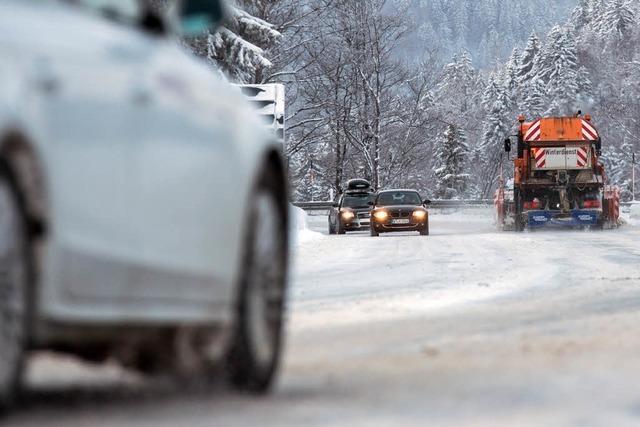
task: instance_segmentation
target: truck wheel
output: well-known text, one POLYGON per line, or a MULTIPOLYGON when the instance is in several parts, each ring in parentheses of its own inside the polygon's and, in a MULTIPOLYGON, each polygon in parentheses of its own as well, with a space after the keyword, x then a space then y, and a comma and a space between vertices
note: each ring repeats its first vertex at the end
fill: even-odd
POLYGON ((231 345, 227 355, 227 365, 226 374, 231 385, 237 389, 257 393, 264 393, 269 389, 278 367, 282 344, 283 317, 285 305, 288 256, 288 242, 286 214, 286 201, 278 183, 277 175, 271 170, 266 170, 252 199, 251 218, 256 219, 250 224, 247 234, 242 276, 239 285, 231 345))
POLYGON ((0 412, 9 408, 18 394, 24 363, 28 324, 28 284, 30 277, 29 249, 25 217, 12 179, 6 165, 0 161, 0 412))
POLYGON ((342 235, 346 234, 346 232, 342 223, 340 222, 342 221, 338 221, 337 226, 337 234, 342 235))
POLYGON ((370 228, 370 235, 373 237, 377 237, 379 236, 379 232, 377 231, 373 225, 371 225, 370 228))
POLYGON ((424 229, 420 230, 420 234, 424 236, 428 236, 429 234, 429 223, 427 222, 423 228, 424 229))

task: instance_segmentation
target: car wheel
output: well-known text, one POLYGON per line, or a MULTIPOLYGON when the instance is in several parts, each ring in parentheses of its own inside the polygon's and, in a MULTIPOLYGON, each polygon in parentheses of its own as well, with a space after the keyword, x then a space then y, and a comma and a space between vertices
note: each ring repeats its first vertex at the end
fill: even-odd
POLYGON ((346 234, 346 231, 341 221, 338 221, 338 227, 337 234, 342 235, 346 234))
POLYGON ((377 237, 379 236, 379 232, 377 231, 373 225, 371 225, 370 228, 370 235, 373 237, 377 237))
POLYGON ((424 229, 420 230, 420 234, 424 236, 428 236, 429 234, 429 223, 427 222, 423 228, 424 229))
POLYGON ((272 383, 279 362, 282 343, 283 315, 285 303, 288 256, 288 243, 286 213, 286 199, 280 188, 276 174, 269 170, 263 176, 252 198, 251 217, 256 219, 249 226, 245 247, 244 266, 240 281, 231 346, 227 354, 227 367, 226 372, 231 385, 240 390, 258 393, 267 391, 272 383))
POLYGON ((0 411, 8 408, 13 402, 18 392, 24 363, 27 322, 27 311, 29 271, 29 255, 25 219, 15 188, 5 165, 0 162, 0 411))

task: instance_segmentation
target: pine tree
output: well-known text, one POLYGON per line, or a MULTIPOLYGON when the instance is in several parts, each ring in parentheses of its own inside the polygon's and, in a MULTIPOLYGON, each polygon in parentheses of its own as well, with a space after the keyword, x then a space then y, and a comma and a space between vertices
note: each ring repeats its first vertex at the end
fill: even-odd
POLYGON ((464 51, 459 55, 454 55, 451 62, 445 66, 440 83, 436 89, 436 100, 441 103, 449 106, 448 109, 451 114, 460 116, 467 113, 473 106, 474 93, 477 91, 478 81, 478 75, 472 64, 472 58, 468 52, 464 51))
POLYGON ((504 66, 504 70, 501 77, 502 83, 504 87, 508 101, 507 107, 510 112, 516 113, 519 107, 522 94, 521 87, 518 77, 518 71, 520 67, 520 54, 518 49, 514 48, 511 55, 504 66))
POLYGON ((604 8, 603 18, 600 23, 599 29, 609 44, 615 48, 620 48, 628 41, 637 24, 634 10, 631 4, 628 0, 611 0, 604 8))
POLYGON ((604 156, 607 161, 607 166, 610 173, 610 180, 618 185, 621 191, 621 195, 622 199, 627 201, 632 199, 632 178, 631 176, 633 145, 629 138, 624 138, 622 144, 618 147, 615 146, 605 147, 605 151, 604 156))
POLYGON ((260 83, 265 71, 273 65, 265 56, 265 50, 278 42, 281 36, 272 24, 251 15, 238 7, 231 7, 229 17, 224 26, 215 33, 208 36, 207 43, 207 57, 218 65, 220 69, 234 81, 245 83, 260 83))
POLYGON ((581 32, 585 28, 589 27, 592 22, 591 6, 592 0, 579 0, 571 15, 570 22, 573 28, 577 32, 581 32))
POLYGON ((550 31, 541 57, 538 75, 546 84, 546 92, 549 98, 550 108, 546 111, 550 114, 570 115, 575 113, 590 96, 588 92, 590 85, 588 73, 580 68, 578 61, 576 44, 572 34, 567 29, 557 26, 550 31))
POLYGON ((492 74, 484 92, 482 103, 485 113, 485 117, 481 142, 474 154, 475 174, 478 180, 481 198, 489 198, 497 179, 503 152, 502 142, 510 133, 513 117, 510 117, 509 100, 503 84, 502 85, 499 76, 492 74))
POLYGON ((469 152, 469 147, 466 141, 466 137, 463 131, 455 125, 449 124, 439 141, 434 154, 436 163, 434 172, 437 188, 436 193, 436 197, 444 199, 462 198, 465 194, 469 178, 469 174, 465 172, 466 166, 466 158, 469 152))
POLYGON ((528 119, 536 119, 542 116, 546 111, 548 103, 546 93, 546 86, 540 78, 534 77, 533 80, 528 83, 524 89, 526 94, 524 99, 522 112, 528 119))
POLYGON ((517 73, 519 84, 526 85, 534 78, 535 74, 540 52, 540 42, 535 31, 530 36, 522 55, 517 73))

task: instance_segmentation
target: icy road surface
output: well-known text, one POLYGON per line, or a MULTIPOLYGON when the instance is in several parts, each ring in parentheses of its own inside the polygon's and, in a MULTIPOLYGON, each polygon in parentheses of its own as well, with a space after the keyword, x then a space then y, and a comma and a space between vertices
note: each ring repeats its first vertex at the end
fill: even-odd
MULTIPOLYGON (((298 426, 458 426, 640 426, 640 226, 600 232, 568 231, 515 234, 495 232, 488 210, 474 210, 461 213, 432 215, 431 237, 410 234, 369 237, 365 232, 336 237, 305 232, 296 249, 287 350, 281 379, 275 393, 266 399, 238 396, 223 390, 187 391, 146 384, 111 366, 92 367, 46 355, 38 356, 31 367, 29 402, 2 425, 13 426, 298 426)), ((326 233, 326 217, 311 217, 311 227, 326 233)))

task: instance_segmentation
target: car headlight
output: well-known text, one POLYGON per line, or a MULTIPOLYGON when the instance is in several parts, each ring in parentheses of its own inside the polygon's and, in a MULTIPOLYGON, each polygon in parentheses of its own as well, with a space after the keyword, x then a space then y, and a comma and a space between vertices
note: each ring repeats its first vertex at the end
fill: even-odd
POLYGON ((341 213, 342 218, 345 220, 350 220, 354 218, 355 216, 354 212, 349 210, 343 210, 341 213))
POLYGON ((388 218, 388 213, 385 211, 378 211, 373 214, 375 218, 376 219, 382 221, 388 218))
POLYGON ((417 210, 413 212, 413 217, 416 219, 420 220, 424 219, 427 215, 427 211, 417 210))

